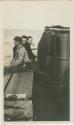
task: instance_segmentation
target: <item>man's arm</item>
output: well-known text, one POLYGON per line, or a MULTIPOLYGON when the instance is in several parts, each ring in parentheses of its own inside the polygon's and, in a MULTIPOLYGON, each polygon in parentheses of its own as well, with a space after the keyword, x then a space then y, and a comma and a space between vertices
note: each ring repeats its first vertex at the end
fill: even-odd
POLYGON ((21 64, 22 64, 22 63, 24 56, 24 50, 25 49, 21 48, 18 53, 18 57, 15 61, 14 59, 11 65, 12 66, 17 66, 21 64))
POLYGON ((23 60, 22 58, 18 58, 17 60, 12 62, 11 65, 12 66, 17 66, 21 64, 23 60))

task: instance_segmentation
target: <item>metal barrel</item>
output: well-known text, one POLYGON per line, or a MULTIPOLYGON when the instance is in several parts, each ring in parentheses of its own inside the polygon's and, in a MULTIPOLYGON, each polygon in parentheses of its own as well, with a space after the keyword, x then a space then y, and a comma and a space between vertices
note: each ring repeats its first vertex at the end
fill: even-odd
POLYGON ((70 41, 69 43, 70 39, 70 29, 68 28, 64 29, 62 29, 56 30, 57 29, 54 30, 56 39, 56 43, 54 44, 56 44, 55 49, 56 52, 55 53, 57 58, 62 59, 69 59, 70 55, 70 41))
POLYGON ((69 69, 70 71, 69 67, 70 63, 69 57, 70 59, 70 29, 68 28, 64 28, 66 29, 62 29, 54 30, 55 34, 55 56, 54 71, 55 71, 54 73, 54 77, 57 88, 58 86, 58 90, 57 95, 58 93, 57 104, 60 118, 61 116, 62 118, 62 120, 69 120, 69 69))
POLYGON ((32 92, 33 113, 33 120, 44 121, 68 121, 69 119, 69 58, 70 52, 69 54, 70 44, 70 29, 68 28, 51 28, 52 33, 51 35, 47 34, 46 36, 45 32, 44 32, 40 41, 38 45, 38 66, 36 71, 34 71, 33 83, 32 92))
POLYGON ((57 77, 60 76, 61 78, 67 68, 69 69, 69 65, 70 51, 70 30, 67 26, 67 28, 61 28, 63 29, 57 28, 53 28, 52 30, 54 33, 54 41, 53 39, 54 46, 54 50, 53 48, 54 52, 54 67, 53 68, 55 72, 54 75, 56 79, 56 75, 57 77))

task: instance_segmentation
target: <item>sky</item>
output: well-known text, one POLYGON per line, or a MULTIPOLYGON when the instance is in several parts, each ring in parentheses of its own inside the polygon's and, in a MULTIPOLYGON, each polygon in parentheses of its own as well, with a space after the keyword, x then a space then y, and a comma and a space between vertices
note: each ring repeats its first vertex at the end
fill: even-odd
POLYGON ((52 1, 41 1, 43 2, 37 1, 33 1, 27 2, 29 1, 21 2, 15 2, 9 1, 11 2, 3 2, 2 5, 2 10, 3 14, 2 12, 3 22, 3 28, 6 29, 34 29, 43 30, 46 25, 57 25, 57 24, 65 26, 70 26, 70 20, 71 2, 67 1, 60 1, 56 2, 52 1))

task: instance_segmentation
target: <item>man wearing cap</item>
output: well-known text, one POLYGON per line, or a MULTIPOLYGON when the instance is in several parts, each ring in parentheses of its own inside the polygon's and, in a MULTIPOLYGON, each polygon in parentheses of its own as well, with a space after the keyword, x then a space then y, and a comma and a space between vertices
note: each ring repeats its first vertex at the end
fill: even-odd
POLYGON ((13 57, 14 55, 12 63, 7 67, 16 67, 22 65, 24 63, 28 62, 28 55, 26 50, 22 45, 22 38, 18 36, 17 35, 14 39, 14 44, 15 44, 14 48, 16 49, 13 49, 14 54, 13 57))

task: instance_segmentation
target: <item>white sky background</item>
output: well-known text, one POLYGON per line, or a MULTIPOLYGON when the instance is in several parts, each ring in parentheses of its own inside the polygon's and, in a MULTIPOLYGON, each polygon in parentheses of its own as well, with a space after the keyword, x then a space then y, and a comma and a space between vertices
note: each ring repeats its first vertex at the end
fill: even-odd
POLYGON ((58 25, 69 26, 70 24, 70 17, 69 19, 70 13, 70 9, 71 5, 69 1, 63 1, 65 2, 61 1, 58 2, 54 1, 52 2, 48 1, 44 1, 40 2, 40 1, 35 2, 37 1, 23 2, 13 2, 9 1, 11 2, 2 2, 3 6, 3 25, 4 29, 39 29, 37 30, 43 29, 45 25, 53 25, 53 24, 55 25, 60 24, 58 25))

